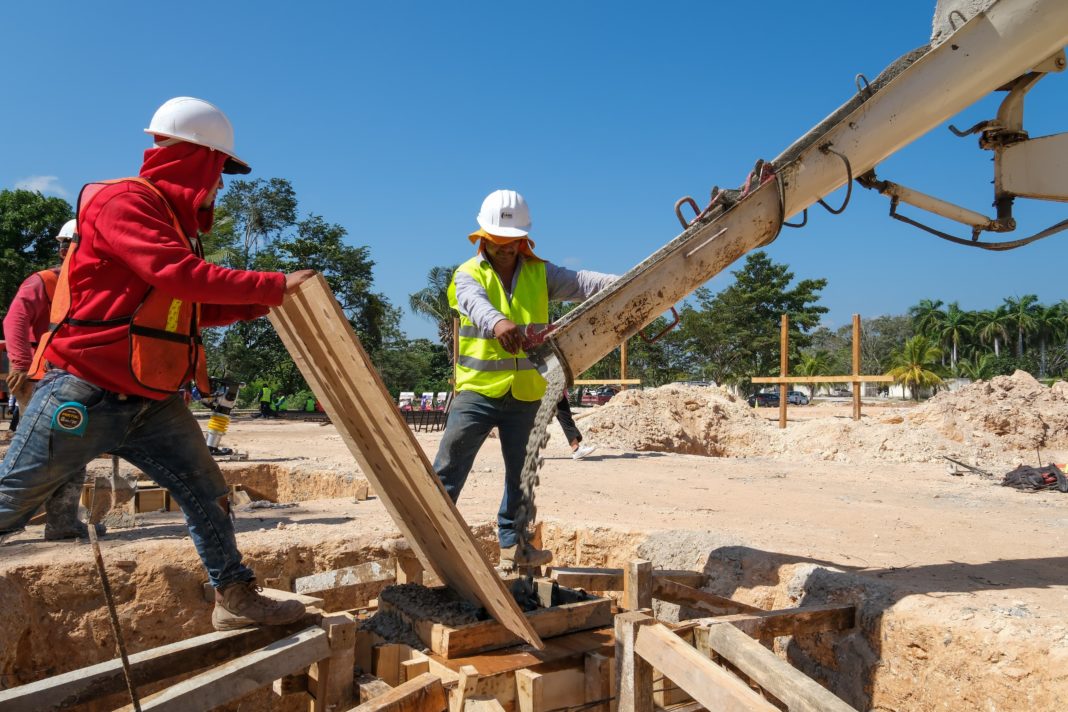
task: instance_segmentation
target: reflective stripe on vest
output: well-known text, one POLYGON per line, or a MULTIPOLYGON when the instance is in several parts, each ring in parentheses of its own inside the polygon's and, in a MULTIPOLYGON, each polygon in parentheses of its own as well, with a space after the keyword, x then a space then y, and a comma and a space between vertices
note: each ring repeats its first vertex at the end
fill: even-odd
MULTIPOLYGON (((504 350, 493 334, 475 326, 466 315, 460 313, 459 340, 456 373, 456 391, 475 391, 489 397, 499 398, 510 392, 518 401, 538 401, 545 392, 546 383, 523 352, 511 354, 504 350)), ((517 268, 519 272, 514 293, 510 300, 499 277, 488 261, 479 255, 461 265, 457 270, 471 277, 483 287, 491 304, 507 318, 521 328, 544 329, 548 322, 548 294, 544 262, 524 258, 517 268)), ((450 306, 457 311, 455 275, 448 291, 450 306)))
MULTIPOLYGON (((142 299, 131 315, 103 320, 80 319, 73 316, 70 286, 70 276, 81 242, 77 239, 68 251, 61 268, 51 309, 49 332, 45 334, 35 352, 31 372, 33 379, 42 377, 46 367, 45 352, 53 336, 65 325, 104 328, 128 324, 131 372, 138 384, 146 389, 163 393, 174 393, 192 378, 202 392, 210 392, 206 363, 199 331, 200 304, 171 298, 149 286, 142 299)), ((93 201, 105 187, 119 183, 132 182, 142 186, 160 201, 171 219, 174 229, 193 253, 202 257, 199 241, 192 240, 186 235, 174 210, 162 192, 146 179, 136 177, 86 184, 78 200, 78 234, 86 234, 83 225, 94 222, 97 213, 93 201)))

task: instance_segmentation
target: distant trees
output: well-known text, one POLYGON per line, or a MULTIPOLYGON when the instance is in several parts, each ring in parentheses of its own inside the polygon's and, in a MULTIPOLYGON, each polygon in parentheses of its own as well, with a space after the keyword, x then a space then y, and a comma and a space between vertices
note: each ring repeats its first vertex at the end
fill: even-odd
POLYGON ((949 354, 948 374, 974 378, 978 372, 986 378, 1009 373, 1016 369, 1028 370, 1040 378, 1063 375, 1068 371, 1068 304, 1063 300, 1055 304, 1042 304, 1034 294, 1004 298, 1002 304, 993 309, 976 311, 962 310, 955 301, 944 308, 941 301, 924 299, 908 310, 912 332, 926 337, 949 354), (1006 341, 1014 344, 1011 353, 1001 348, 1006 341))

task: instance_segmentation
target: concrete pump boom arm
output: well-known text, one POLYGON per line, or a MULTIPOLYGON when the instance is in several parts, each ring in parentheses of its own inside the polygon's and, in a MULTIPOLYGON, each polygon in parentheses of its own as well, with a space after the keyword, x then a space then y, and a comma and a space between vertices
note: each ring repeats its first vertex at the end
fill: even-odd
POLYGON ((546 343, 530 355, 541 368, 549 368, 554 360, 562 366, 569 382, 744 254, 775 239, 785 219, 800 212, 972 104, 1034 68, 1068 45, 1068 0, 998 0, 968 20, 941 43, 912 52, 893 64, 865 89, 790 146, 772 162, 764 181, 731 206, 714 208, 662 248, 622 276, 620 280, 564 317, 546 343))

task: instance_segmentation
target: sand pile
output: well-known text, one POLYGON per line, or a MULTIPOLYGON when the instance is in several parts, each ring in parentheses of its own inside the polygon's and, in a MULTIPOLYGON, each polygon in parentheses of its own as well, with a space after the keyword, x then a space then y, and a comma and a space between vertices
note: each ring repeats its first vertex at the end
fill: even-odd
POLYGON ((955 392, 942 392, 907 415, 905 422, 934 430, 952 440, 975 447, 996 448, 1032 452, 1036 449, 1068 449, 1068 383, 1059 382, 1052 388, 1044 386, 1027 372, 1017 371, 1010 376, 1000 376, 989 381, 970 384, 955 392))
POLYGON ((655 451, 714 456, 736 456, 759 455, 778 450, 777 432, 755 413, 745 401, 720 388, 694 386, 666 385, 654 389, 624 391, 582 420, 582 428, 591 440, 608 447, 637 451, 655 451))
POLYGON ((799 455, 842 462, 941 462, 943 455, 967 462, 981 462, 993 467, 1012 466, 1023 456, 1033 455, 1036 445, 1044 450, 1068 449, 1068 383, 1047 389, 1027 373, 1019 372, 1011 376, 973 384, 953 393, 942 393, 922 406, 890 411, 858 422, 845 418, 792 419, 786 430, 777 429, 775 422, 760 417, 744 400, 721 388, 669 385, 653 389, 624 391, 583 419, 581 427, 592 442, 622 450, 668 452, 718 457, 794 457, 799 455))

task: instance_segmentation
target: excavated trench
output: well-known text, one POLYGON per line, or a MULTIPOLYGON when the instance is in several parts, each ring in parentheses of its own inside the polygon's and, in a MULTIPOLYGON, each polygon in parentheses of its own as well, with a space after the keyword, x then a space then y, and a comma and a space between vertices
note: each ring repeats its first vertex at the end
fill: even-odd
MULTIPOLYGON (((1063 625, 1023 609, 988 612, 963 599, 937 596, 898 572, 852 570, 802 557, 725 544, 726 534, 677 530, 648 533, 585 527, 550 520, 543 523, 542 538, 560 566, 621 567, 634 558, 648 559, 658 568, 703 570, 709 591, 769 610, 830 603, 856 605, 857 627, 847 632, 776 638, 773 646, 796 666, 858 709, 896 710, 975 709, 1062 709, 1068 665, 1052 664, 1068 660, 1068 635, 1063 625)), ((40 543, 40 527, 31 527, 17 544, 5 546, 0 559, 0 605, 5 623, 0 629, 0 687, 11 687, 114 658, 116 651, 88 545, 40 543)), ((335 512, 361 509, 351 494, 362 478, 333 472, 293 470, 272 464, 230 464, 224 468, 230 482, 243 484, 255 499, 303 503, 308 519, 273 518, 257 513, 238 513, 239 542, 248 564, 264 579, 286 587, 297 577, 402 555, 408 547, 389 522, 376 527, 359 518, 347 521, 335 512)), ((203 594, 205 575, 176 513, 139 515, 141 526, 117 532, 105 542, 105 558, 130 653, 210 632, 210 606, 203 594)), ((220 710, 305 710, 301 695, 278 699, 266 688, 220 710)), ((340 589, 326 604, 332 610, 360 607, 379 594, 386 582, 340 589)), ((478 542, 491 557, 496 553, 494 527, 487 522, 474 528, 478 542)), ((668 621, 696 617, 700 613, 658 603, 657 616, 668 621)), ((128 701, 120 694, 77 709, 112 710, 128 701)), ((163 685, 142 689, 144 695, 163 685)))

